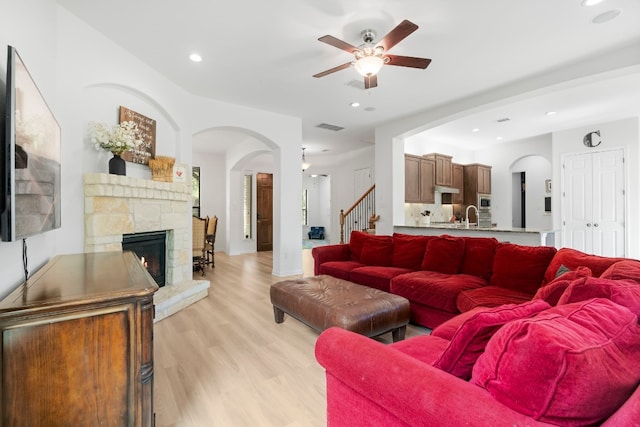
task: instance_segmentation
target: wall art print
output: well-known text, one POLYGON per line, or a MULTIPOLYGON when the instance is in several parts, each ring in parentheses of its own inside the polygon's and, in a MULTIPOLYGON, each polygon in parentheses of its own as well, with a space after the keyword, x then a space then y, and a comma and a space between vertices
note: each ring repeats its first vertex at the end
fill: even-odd
POLYGON ((156 135, 156 120, 150 118, 120 105, 120 123, 127 121, 132 121, 136 123, 140 133, 140 138, 143 142, 140 146, 133 150, 123 153, 121 157, 127 161, 139 164, 148 165, 150 159, 155 157, 156 135))

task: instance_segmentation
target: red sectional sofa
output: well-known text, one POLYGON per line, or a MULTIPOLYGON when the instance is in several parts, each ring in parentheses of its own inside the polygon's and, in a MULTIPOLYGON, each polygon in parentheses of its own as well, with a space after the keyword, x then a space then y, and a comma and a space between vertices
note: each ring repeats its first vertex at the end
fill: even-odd
POLYGON ((611 427, 640 426, 640 266, 640 262, 591 256, 569 249, 560 249, 548 265, 542 280, 544 284, 531 301, 488 307, 477 306, 441 324, 429 335, 416 336, 390 345, 338 328, 330 328, 322 333, 316 343, 316 358, 326 371, 327 389, 327 420, 329 426, 532 426, 588 426, 601 425, 611 427))
POLYGON ((538 247, 501 243, 492 238, 484 238, 441 236, 418 236, 395 233, 391 236, 370 234, 355 231, 350 235, 350 243, 317 247, 312 250, 314 261, 314 274, 325 274, 403 296, 410 301, 412 322, 432 329, 461 313, 480 306, 493 307, 505 304, 520 303, 533 299, 537 292, 553 281, 561 268, 574 270, 578 267, 589 269, 589 275, 597 277, 612 264, 620 259, 588 255, 576 250, 564 248, 558 251, 552 247, 538 247))

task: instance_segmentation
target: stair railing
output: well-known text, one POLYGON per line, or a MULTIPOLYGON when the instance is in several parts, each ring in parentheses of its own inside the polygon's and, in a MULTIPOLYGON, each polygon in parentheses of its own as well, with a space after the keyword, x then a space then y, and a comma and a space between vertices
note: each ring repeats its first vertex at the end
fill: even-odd
POLYGON ((340 209, 340 244, 349 242, 344 240, 346 235, 348 239, 354 229, 362 231, 375 227, 374 223, 378 218, 375 212, 375 183, 371 188, 364 193, 350 208, 345 211, 340 209))

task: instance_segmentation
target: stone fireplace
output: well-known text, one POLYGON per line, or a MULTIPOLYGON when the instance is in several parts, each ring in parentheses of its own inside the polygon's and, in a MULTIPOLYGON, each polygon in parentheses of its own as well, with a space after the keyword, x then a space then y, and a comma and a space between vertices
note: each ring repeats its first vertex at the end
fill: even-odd
POLYGON ((208 295, 209 280, 192 280, 192 264, 190 230, 191 194, 190 186, 185 183, 170 183, 117 175, 95 173, 84 175, 85 228, 84 252, 122 251, 123 235, 128 234, 158 231, 166 231, 165 285, 154 295, 154 303, 156 307, 156 321, 168 316, 202 298, 208 295))

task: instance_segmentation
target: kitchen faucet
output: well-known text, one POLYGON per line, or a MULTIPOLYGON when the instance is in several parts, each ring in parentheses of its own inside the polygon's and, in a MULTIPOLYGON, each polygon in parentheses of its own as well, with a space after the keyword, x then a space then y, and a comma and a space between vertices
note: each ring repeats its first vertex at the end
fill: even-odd
POLYGON ((469 205, 468 207, 467 205, 465 216, 465 228, 468 229, 469 227, 469 209, 472 208, 474 209, 476 214, 476 217, 478 220, 479 214, 477 207, 473 205, 469 205))

